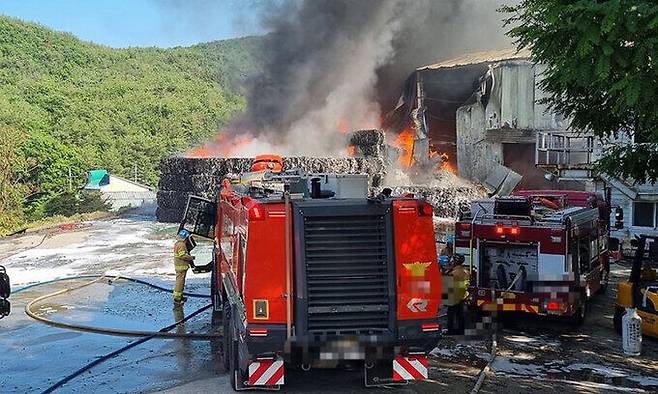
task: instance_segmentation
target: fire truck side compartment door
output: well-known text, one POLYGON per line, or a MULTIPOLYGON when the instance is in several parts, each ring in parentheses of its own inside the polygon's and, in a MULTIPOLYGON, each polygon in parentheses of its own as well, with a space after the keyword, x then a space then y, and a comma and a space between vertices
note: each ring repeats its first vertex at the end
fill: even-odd
POLYGON ((192 234, 211 239, 215 237, 215 232, 217 209, 216 203, 210 200, 196 196, 189 196, 184 215, 183 220, 180 225, 179 230, 184 229, 188 230, 192 234))

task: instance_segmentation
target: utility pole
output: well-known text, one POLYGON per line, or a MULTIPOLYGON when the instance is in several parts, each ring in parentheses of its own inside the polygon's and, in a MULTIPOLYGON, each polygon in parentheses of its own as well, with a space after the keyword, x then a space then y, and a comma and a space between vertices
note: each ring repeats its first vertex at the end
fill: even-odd
POLYGON ((72 172, 70 166, 68 169, 68 181, 69 185, 68 189, 70 193, 72 190, 72 172))
POLYGON ((137 183, 138 181, 137 179, 138 177, 137 173, 138 174, 137 166, 135 163, 134 168, 134 182, 137 183))

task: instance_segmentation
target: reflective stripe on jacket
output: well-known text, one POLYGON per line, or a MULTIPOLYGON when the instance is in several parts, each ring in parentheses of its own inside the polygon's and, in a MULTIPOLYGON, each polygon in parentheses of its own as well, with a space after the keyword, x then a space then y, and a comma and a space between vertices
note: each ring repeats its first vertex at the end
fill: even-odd
POLYGON ((186 271, 189 267, 189 262, 193 260, 192 256, 189 253, 187 249, 186 242, 183 240, 178 240, 175 244, 173 250, 174 264, 177 271, 186 271))
POLYGON ((466 298, 469 279, 469 272, 462 266, 460 265, 453 268, 450 273, 444 276, 444 279, 446 283, 447 292, 447 296, 445 304, 450 306, 459 304, 466 298))

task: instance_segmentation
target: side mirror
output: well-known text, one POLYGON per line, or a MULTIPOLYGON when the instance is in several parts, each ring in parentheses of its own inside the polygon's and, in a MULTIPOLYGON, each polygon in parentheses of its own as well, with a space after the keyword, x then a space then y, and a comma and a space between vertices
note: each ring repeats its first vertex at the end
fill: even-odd
POLYGON ((624 228, 623 227, 624 213, 622 208, 620 207, 616 207, 615 210, 615 228, 618 229, 624 228))
POLYGON ((187 238, 186 242, 186 245, 188 252, 192 250, 196 247, 197 244, 195 239, 191 235, 187 238))
POLYGON ((10 314, 11 307, 10 303, 7 299, 10 295, 11 291, 9 278, 4 267, 0 265, 0 319, 10 314))

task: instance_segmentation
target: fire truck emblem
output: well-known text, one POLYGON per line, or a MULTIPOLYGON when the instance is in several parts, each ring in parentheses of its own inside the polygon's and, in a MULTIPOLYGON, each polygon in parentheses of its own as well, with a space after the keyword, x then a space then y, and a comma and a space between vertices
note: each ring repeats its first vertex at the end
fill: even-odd
POLYGON ((431 262, 416 262, 412 263, 407 263, 403 264, 404 267, 411 272, 411 276, 414 277, 424 277, 425 273, 425 272, 431 264, 431 262))
POLYGON ((426 312, 426 309, 428 304, 428 300, 425 299, 413 298, 411 299, 410 299, 406 306, 410 311, 415 313, 420 312, 426 312))

